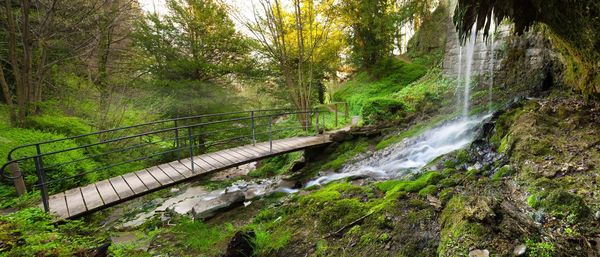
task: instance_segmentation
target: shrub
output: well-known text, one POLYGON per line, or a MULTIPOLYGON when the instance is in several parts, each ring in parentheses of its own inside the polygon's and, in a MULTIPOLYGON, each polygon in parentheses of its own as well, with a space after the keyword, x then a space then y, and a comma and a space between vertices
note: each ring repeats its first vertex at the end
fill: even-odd
MULTIPOLYGON (((96 165, 95 161, 87 160, 72 162, 86 157, 83 150, 76 150, 45 156, 42 159, 48 179, 50 180, 68 177, 93 169, 96 165), (73 162, 72 163, 55 167, 51 167, 55 164, 73 162)), ((14 128, 10 128, 5 130, 0 131, 0 158, 6 158, 10 150, 17 146, 56 139, 63 138, 64 136, 57 134, 28 129, 14 128)), ((26 184, 31 185, 37 181, 37 177, 35 167, 33 160, 28 160, 20 163, 20 167, 25 177, 26 184)), ((77 147, 76 143, 70 140, 41 145, 41 149, 43 153, 47 153, 65 149, 77 147)), ((65 180, 57 185, 53 185, 50 189, 51 192, 55 192, 78 185, 86 183, 85 179, 65 180)), ((13 155, 13 160, 21 157, 37 155, 35 147, 29 147, 15 151, 13 155)), ((3 160, 0 164, 4 164, 3 160)))
POLYGON ((406 104, 402 101, 391 98, 383 97, 379 97, 377 98, 373 98, 366 101, 361 110, 361 114, 366 124, 374 124, 392 120, 397 121, 401 120, 408 116, 408 109, 406 104))
POLYGON ((74 136, 88 133, 92 131, 92 128, 81 120, 80 118, 74 117, 56 116, 44 115, 42 116, 33 116, 28 118, 27 123, 28 127, 36 129, 42 131, 65 135, 66 136, 74 136))

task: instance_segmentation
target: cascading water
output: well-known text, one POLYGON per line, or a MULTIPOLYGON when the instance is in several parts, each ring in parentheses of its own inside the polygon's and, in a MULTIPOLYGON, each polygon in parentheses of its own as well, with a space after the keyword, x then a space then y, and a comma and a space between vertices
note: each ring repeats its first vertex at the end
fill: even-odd
POLYGON ((477 22, 475 22, 471 31, 470 37, 466 43, 466 60, 464 81, 463 86, 464 84, 463 103, 463 110, 462 114, 465 119, 469 116, 470 98, 471 81, 472 72, 473 56, 474 52, 477 33, 476 26, 477 22))
POLYGON ((443 155, 464 147, 473 141, 478 125, 489 116, 482 117, 475 117, 466 119, 460 118, 429 130, 417 137, 410 139, 377 152, 367 158, 350 165, 344 167, 341 172, 337 173, 331 172, 308 182, 306 187, 325 184, 337 180, 350 177, 369 177, 380 180, 387 179, 399 178, 417 171, 439 156, 443 155))
POLYGON ((490 20, 491 25, 489 30, 493 33, 490 34, 491 48, 490 52, 491 56, 491 58, 489 58, 488 72, 489 72, 488 95, 488 113, 492 113, 493 109, 493 87, 494 83, 495 63, 495 55, 496 51, 495 38, 496 26, 495 22, 494 13, 492 9, 490 20))

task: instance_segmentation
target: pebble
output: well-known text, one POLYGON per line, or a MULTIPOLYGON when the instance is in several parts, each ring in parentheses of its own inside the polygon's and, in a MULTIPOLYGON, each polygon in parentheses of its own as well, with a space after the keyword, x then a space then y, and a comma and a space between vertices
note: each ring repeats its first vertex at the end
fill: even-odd
POLYGON ((521 256, 525 254, 526 252, 526 248, 525 244, 521 244, 517 246, 516 246, 513 252, 514 255, 517 256, 521 256))
POLYGON ((482 250, 476 249, 478 250, 473 250, 469 252, 469 257, 489 257, 489 251, 486 249, 482 250))

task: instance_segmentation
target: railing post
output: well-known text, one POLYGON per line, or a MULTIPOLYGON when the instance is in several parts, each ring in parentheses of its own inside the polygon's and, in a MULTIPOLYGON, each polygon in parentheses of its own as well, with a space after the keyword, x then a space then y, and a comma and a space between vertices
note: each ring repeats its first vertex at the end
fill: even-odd
POLYGON ((23 195, 28 192, 27 191, 24 181, 23 176, 20 170, 19 166, 17 162, 14 162, 8 165, 11 172, 12 178, 13 176, 13 181, 16 191, 19 196, 23 195))
POLYGON ((175 139, 176 143, 175 145, 177 149, 177 157, 179 162, 181 162, 181 157, 180 146, 179 137, 178 124, 178 120, 176 119, 174 120, 175 132, 175 139))
POLYGON ((193 158, 194 155, 193 150, 193 140, 192 131, 192 127, 188 127, 188 133, 189 145, 189 149, 191 165, 192 172, 196 171, 195 170, 193 158))
POLYGON ((44 206, 44 210, 49 213, 48 191, 46 181, 45 171, 43 169, 43 165, 41 153, 41 149, 39 144, 35 144, 36 148, 37 156, 34 157, 35 167, 36 167, 36 171, 39 181, 40 188, 42 200, 42 202, 44 206))
POLYGON ((334 104, 335 116, 335 127, 339 126, 338 125, 338 104, 334 104))
POLYGON ((269 127, 268 125, 269 132, 268 130, 269 134, 269 136, 270 150, 271 154, 272 152, 272 116, 269 116, 269 127))
POLYGON ((254 146, 256 143, 255 126, 254 111, 251 111, 251 122, 252 136, 252 140, 254 146))
POLYGON ((318 135, 319 133, 319 111, 315 109, 315 116, 316 120, 315 125, 315 135, 318 135))
POLYGON ((347 123, 349 118, 349 106, 347 102, 344 102, 345 108, 345 123, 347 123))

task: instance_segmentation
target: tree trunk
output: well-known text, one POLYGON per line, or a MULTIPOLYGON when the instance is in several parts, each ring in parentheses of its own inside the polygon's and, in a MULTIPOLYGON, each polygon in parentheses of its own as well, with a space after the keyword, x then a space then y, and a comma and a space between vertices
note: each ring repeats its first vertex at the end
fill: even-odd
POLYGON ((25 119, 26 113, 26 91, 23 84, 21 80, 22 76, 20 68, 20 64, 17 58, 17 45, 16 40, 17 36, 16 31, 16 21, 12 11, 11 1, 5 1, 5 5, 8 31, 8 43, 9 57, 13 75, 15 81, 15 85, 18 109, 18 115, 16 125, 23 125, 25 119))
POLYGON ((9 109, 10 119, 10 121, 12 125, 16 125, 17 117, 12 97, 9 86, 5 78, 4 69, 1 62, 0 63, 0 86, 5 99, 5 101, 9 109))
POLYGON ((30 20, 29 18, 30 4, 29 0, 21 0, 22 21, 21 27, 23 50, 23 68, 21 76, 23 87, 25 91, 25 100, 26 98, 23 120, 29 112, 30 104, 34 102, 35 93, 35 89, 32 84, 32 45, 30 31, 30 20))

